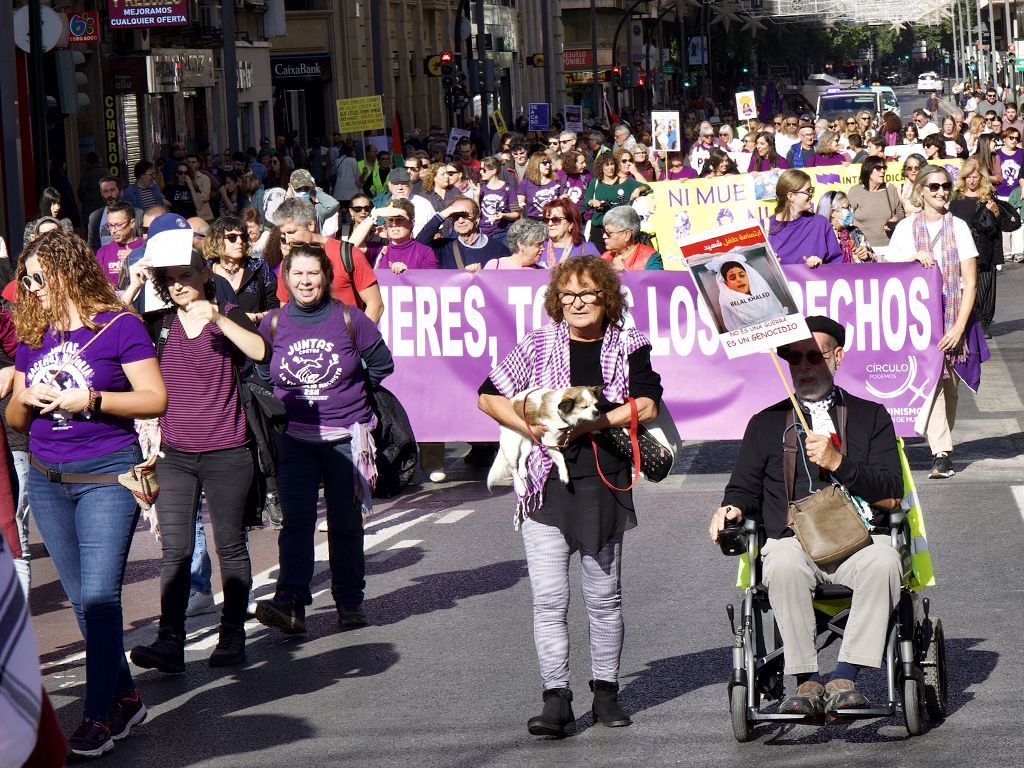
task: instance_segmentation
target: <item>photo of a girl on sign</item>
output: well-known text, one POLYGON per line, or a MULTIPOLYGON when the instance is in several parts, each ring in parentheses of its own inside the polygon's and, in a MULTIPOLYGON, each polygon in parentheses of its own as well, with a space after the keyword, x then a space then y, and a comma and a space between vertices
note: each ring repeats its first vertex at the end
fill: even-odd
POLYGON ((789 314, 786 308, 776 296, 765 277, 750 264, 742 253, 733 252, 707 262, 705 268, 715 274, 719 293, 718 299, 722 320, 727 331, 735 330, 789 314))

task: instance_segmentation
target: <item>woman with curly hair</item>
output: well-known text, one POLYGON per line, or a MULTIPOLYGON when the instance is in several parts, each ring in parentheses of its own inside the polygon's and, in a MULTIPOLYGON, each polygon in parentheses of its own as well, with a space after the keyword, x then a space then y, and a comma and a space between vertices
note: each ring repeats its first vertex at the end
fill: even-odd
POLYGON ((234 291, 235 301, 249 316, 254 323, 258 322, 273 309, 280 307, 280 302, 276 295, 277 282, 272 271, 264 261, 252 255, 248 227, 243 220, 235 216, 223 216, 213 222, 204 241, 204 254, 209 261, 214 274, 224 278, 234 291))
POLYGON ((625 306, 620 279, 608 263, 589 257, 573 257, 552 269, 544 306, 552 322, 528 334, 492 372, 479 389, 478 407, 502 426, 521 432, 524 425, 510 398, 534 387, 596 387, 600 415, 575 427, 565 438, 564 456, 569 475, 568 485, 551 473, 552 460, 541 445, 532 445, 525 484, 517 490, 515 525, 521 528, 533 597, 533 626, 543 685, 543 712, 527 722, 532 735, 562 737, 575 733, 569 677, 569 560, 576 551, 580 552, 584 598, 589 619, 594 720, 610 727, 627 726, 632 721, 617 703, 619 663, 624 638, 621 579, 623 534, 638 525, 631 492, 614 489, 630 487, 631 465, 590 441, 590 432, 630 425, 632 409, 626 398, 634 398, 638 422, 647 422, 657 416, 662 392, 661 380, 650 364, 651 342, 636 329, 623 327, 625 306))
POLYGON ((6 412, 9 427, 30 434, 31 454, 27 498, 86 641, 86 678, 83 720, 68 741, 72 755, 91 758, 107 751, 147 715, 129 671, 123 648, 121 593, 125 567, 139 512, 136 498, 116 479, 143 459, 132 420, 158 417, 166 410, 167 396, 152 344, 140 318, 124 306, 84 240, 60 231, 45 233, 26 247, 19 264, 16 324, 19 339, 12 396, 6 412))

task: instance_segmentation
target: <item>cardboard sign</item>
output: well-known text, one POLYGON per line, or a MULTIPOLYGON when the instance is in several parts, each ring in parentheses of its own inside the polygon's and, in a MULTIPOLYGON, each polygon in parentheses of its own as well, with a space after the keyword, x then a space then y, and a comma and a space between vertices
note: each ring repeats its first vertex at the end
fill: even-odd
POLYGON ((569 131, 578 132, 583 131, 583 117, 582 106, 578 105, 565 105, 564 109, 565 125, 565 130, 569 131))
POLYGON ((681 152, 681 141, 682 135, 679 112, 655 111, 652 114, 652 139, 653 149, 660 152, 681 152))
POLYGON ((362 97, 337 100, 337 110, 339 133, 360 133, 366 131, 384 130, 384 124, 381 95, 362 97))
POLYGON ((454 155, 458 142, 464 137, 468 138, 470 135, 470 131, 465 129, 452 128, 450 132, 448 143, 446 149, 446 156, 450 156, 454 155))
POLYGON ((749 90, 735 93, 735 98, 737 119, 743 121, 753 119, 757 117, 757 112, 756 99, 754 91, 749 90))

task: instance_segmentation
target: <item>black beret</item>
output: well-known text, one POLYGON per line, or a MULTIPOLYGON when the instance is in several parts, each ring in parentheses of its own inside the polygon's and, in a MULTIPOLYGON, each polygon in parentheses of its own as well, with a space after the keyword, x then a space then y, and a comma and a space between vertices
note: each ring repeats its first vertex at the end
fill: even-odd
POLYGON ((845 327, 833 320, 825 316, 815 315, 806 318, 806 322, 809 329, 813 332, 817 332, 824 333, 834 338, 839 347, 845 347, 845 327))

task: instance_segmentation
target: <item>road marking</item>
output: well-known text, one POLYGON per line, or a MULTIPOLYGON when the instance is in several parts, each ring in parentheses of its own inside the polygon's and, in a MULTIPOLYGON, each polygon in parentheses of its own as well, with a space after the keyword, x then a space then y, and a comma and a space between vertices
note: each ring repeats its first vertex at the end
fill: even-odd
POLYGON ((434 522, 436 524, 452 524, 458 522, 474 512, 472 509, 457 509, 449 512, 434 522))
POLYGON ((1017 505, 1019 514, 1021 514, 1022 520, 1024 520, 1024 486, 1011 486, 1011 490, 1017 505))
POLYGON ((364 530, 372 527, 376 527, 409 514, 415 512, 416 508, 411 508, 396 512, 380 518, 374 518, 364 524, 364 530))

